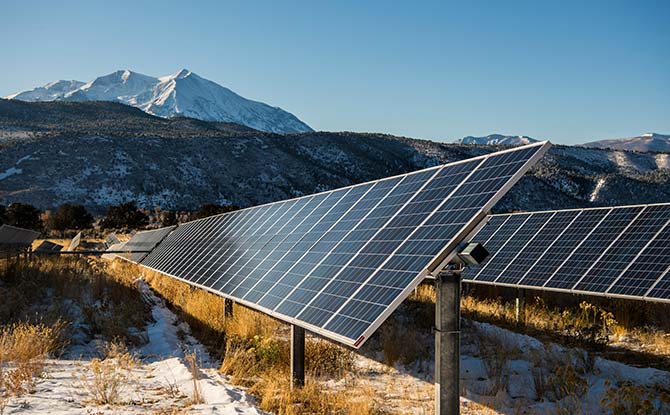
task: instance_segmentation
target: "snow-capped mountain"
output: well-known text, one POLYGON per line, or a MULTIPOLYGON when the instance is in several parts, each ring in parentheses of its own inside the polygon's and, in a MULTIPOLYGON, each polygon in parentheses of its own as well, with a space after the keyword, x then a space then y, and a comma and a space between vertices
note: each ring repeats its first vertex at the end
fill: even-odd
POLYGON ((601 140, 587 143, 583 145, 584 147, 601 148, 646 152, 650 151, 657 152, 670 152, 670 135, 666 135, 654 133, 648 133, 635 137, 601 140))
POLYGON ((10 95, 4 98, 28 101, 113 101, 135 106, 150 114, 165 118, 180 116, 189 117, 207 121, 234 122, 259 130, 277 133, 292 133, 313 131, 310 127, 292 114, 277 107, 272 107, 264 103, 246 99, 229 89, 203 78, 188 70, 183 69, 174 74, 158 78, 141 74, 127 70, 120 70, 86 83, 77 81, 57 81, 35 89, 10 95))
POLYGON ((34 88, 33 90, 22 92, 10 95, 4 98, 10 99, 14 99, 37 102, 38 101, 51 101, 56 100, 62 97, 66 94, 79 88, 86 83, 74 80, 61 80, 59 81, 52 82, 40 87, 34 88))
POLYGON ((461 139, 457 140, 457 143, 464 144, 493 145, 512 145, 514 146, 523 145, 540 141, 533 138, 525 136, 510 136, 498 134, 492 134, 484 137, 467 136, 461 139))

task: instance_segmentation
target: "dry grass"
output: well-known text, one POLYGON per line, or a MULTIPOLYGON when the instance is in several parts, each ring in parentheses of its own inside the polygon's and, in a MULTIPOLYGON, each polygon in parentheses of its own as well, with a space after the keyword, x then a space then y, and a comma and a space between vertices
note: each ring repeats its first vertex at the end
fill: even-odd
POLYGON ((59 320, 67 322, 83 316, 73 314, 76 310, 80 310, 93 332, 110 339, 117 338, 136 343, 140 341, 128 330, 131 326, 137 329, 143 329, 150 311, 137 289, 136 275, 129 266, 119 262, 110 264, 96 259, 48 257, 50 258, 36 258, 30 261, 12 261, 0 270, 0 297, 7 300, 0 303, 0 326, 23 321, 51 325, 59 320))
POLYGON ((290 390, 288 327, 265 315, 235 304, 232 318, 224 319, 224 303, 222 298, 153 272, 143 270, 143 279, 159 294, 168 301, 171 305, 190 326, 194 335, 222 359, 221 371, 228 376, 233 383, 248 387, 250 392, 258 396, 261 409, 280 414, 380 414, 380 398, 367 387, 348 387, 342 390, 332 391, 322 383, 327 379, 342 378, 354 371, 354 352, 324 340, 308 337, 306 344, 306 366, 307 382, 306 387, 290 390))
POLYGON ((5 406, 9 398, 13 396, 20 396, 27 393, 34 393, 37 378, 41 377, 44 371, 46 358, 60 348, 63 343, 64 324, 59 320, 51 326, 40 324, 16 323, 0 329, 0 414, 4 413, 5 406))
MULTIPOLYGON (((140 295, 131 269, 121 264, 109 264, 94 259, 76 258, 38 257, 30 261, 14 260, 2 263, 0 267, 0 368, 0 414, 10 396, 17 396, 34 391, 37 379, 44 374, 46 358, 59 352, 65 345, 65 340, 70 337, 73 322, 89 327, 92 335, 96 334, 108 339, 117 338, 124 342, 139 342, 134 333, 140 332, 148 318, 149 309, 140 295)), ((111 361, 97 359, 92 362, 92 370, 98 378, 94 383, 123 383, 114 379, 114 369, 110 367, 111 361)), ((100 401, 114 401, 113 385, 101 387, 96 399, 100 401)))
POLYGON ((199 382, 200 378, 200 366, 198 358, 196 352, 192 352, 185 355, 185 359, 188 365, 191 374, 193 385, 193 389, 192 394, 189 401, 190 404, 197 404, 204 403, 205 401, 202 395, 199 382))
POLYGON ((364 387, 357 387, 355 392, 351 389, 331 391, 316 382, 307 382, 306 387, 290 390, 290 379, 287 373, 283 371, 270 371, 263 374, 257 383, 252 386, 248 391, 260 396, 260 407, 265 410, 274 413, 285 415, 312 414, 336 414, 369 415, 382 413, 379 398, 374 390, 364 387))
POLYGON ((134 356, 130 354, 123 343, 110 343, 105 350, 105 357, 101 359, 95 358, 91 360, 88 371, 76 377, 75 385, 86 392, 89 397, 90 402, 100 405, 116 405, 125 403, 123 397, 133 384, 132 371, 137 366, 137 362, 134 356))
MULTIPOLYGON (((134 266, 135 275, 141 274, 143 279, 149 284, 154 291, 167 300, 169 304, 190 327, 193 335, 215 353, 221 355, 225 352, 226 336, 226 323, 223 313, 224 302, 223 298, 154 272, 134 266)), ((239 312, 240 308, 238 306, 234 311, 239 312)))
POLYGON ((525 318, 519 324, 516 320, 515 305, 513 301, 505 301, 501 298, 484 298, 472 296, 464 296, 461 303, 463 315, 474 320, 488 322, 531 334, 548 335, 565 339, 570 343, 581 345, 602 347, 609 344, 618 343, 620 347, 643 351, 665 357, 670 357, 670 335, 665 327, 655 327, 649 326, 637 327, 633 325, 656 320, 649 305, 640 306, 639 316, 632 316, 635 312, 629 305, 617 301, 594 303, 587 301, 581 301, 574 305, 550 306, 539 296, 529 299, 525 306, 525 318), (626 322, 618 321, 617 316, 626 322))

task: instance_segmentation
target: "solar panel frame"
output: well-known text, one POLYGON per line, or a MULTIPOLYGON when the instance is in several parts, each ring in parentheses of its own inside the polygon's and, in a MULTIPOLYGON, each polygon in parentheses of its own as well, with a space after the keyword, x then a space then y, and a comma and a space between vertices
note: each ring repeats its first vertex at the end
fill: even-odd
MULTIPOLYGON (((658 237, 670 229, 670 219, 663 220, 655 233, 647 240, 627 266, 616 275, 612 282, 607 284, 607 289, 600 291, 591 291, 577 288, 587 274, 610 250, 630 228, 636 224, 647 208, 652 207, 666 207, 670 211, 670 203, 653 203, 611 207, 600 207, 576 209, 538 211, 491 215, 489 219, 497 217, 520 217, 552 212, 580 211, 580 215, 576 216, 573 221, 590 212, 606 212, 580 241, 568 254, 564 256, 560 263, 546 279, 543 285, 526 284, 522 282, 532 269, 528 270, 517 283, 508 283, 497 281, 489 281, 474 279, 464 273, 463 281, 467 283, 556 292, 633 300, 652 301, 670 303, 670 264, 658 264, 664 271, 654 278, 648 288, 644 287, 644 295, 630 295, 611 291, 626 273, 630 269, 635 266, 646 250, 658 241, 658 237), (581 277, 566 289, 549 285, 559 272, 581 248, 583 243, 589 239, 610 216, 614 212, 625 209, 639 209, 623 229, 617 233, 615 238, 611 240, 589 267, 586 271, 581 272, 581 277), (666 298, 652 294, 660 284, 668 285, 664 290, 666 298)), ((482 241, 477 240, 478 233, 486 228, 488 221, 483 221, 480 225, 471 232, 467 239, 475 242, 479 242, 485 245, 482 241)), ((566 233, 567 228, 553 240, 546 252, 535 262, 534 267, 550 249, 552 245, 557 243, 566 233)), ((487 234, 499 232, 503 229, 505 222, 494 231, 487 231, 487 234)), ((670 238, 662 241, 664 248, 670 246, 670 238)), ((494 252, 487 261, 495 259, 494 252)), ((670 251, 665 257, 670 259, 670 251)))
MULTIPOLYGON (((455 255, 455 251, 466 235, 483 219, 493 206, 544 154, 551 144, 547 142, 540 142, 531 145, 509 149, 426 169, 439 171, 446 166, 452 166, 479 160, 477 167, 482 167, 489 159, 493 163, 496 157, 503 159, 512 157, 519 152, 529 150, 527 156, 510 164, 517 163, 519 166, 510 166, 503 162, 504 183, 497 187, 486 178, 476 187, 485 190, 490 188, 490 196, 479 196, 478 192, 468 196, 475 200, 481 200, 481 206, 476 206, 476 212, 465 223, 437 254, 432 257, 427 266, 403 288, 402 292, 389 304, 384 312, 370 324, 363 334, 356 339, 351 338, 323 328, 308 324, 299 319, 291 318, 287 319, 285 315, 277 313, 254 302, 239 298, 213 288, 164 271, 151 261, 150 255, 140 264, 147 268, 172 277, 223 297, 228 298, 277 318, 283 321, 297 325, 341 343, 357 348, 367 339, 423 279, 445 267, 455 255)), ((328 193, 367 186, 371 187, 366 191, 371 191, 375 183, 386 180, 408 176, 404 174, 360 184, 349 186, 324 193, 328 193)), ((445 197, 437 207, 431 211, 421 224, 425 224, 449 198, 445 197)), ((246 209, 266 209, 272 205, 286 202, 281 201, 246 209)), ((454 191, 458 191, 468 180, 462 180, 454 191)), ((478 172, 476 168, 468 173, 466 179, 478 172)), ((409 240, 411 235, 402 240, 401 247, 409 240)), ((316 195, 303 196, 312 197, 316 195)))

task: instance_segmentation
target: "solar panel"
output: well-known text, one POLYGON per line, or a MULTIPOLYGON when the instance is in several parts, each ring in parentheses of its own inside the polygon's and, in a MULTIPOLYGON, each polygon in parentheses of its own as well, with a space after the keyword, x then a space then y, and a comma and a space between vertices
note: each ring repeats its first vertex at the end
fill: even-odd
POLYGON ((27 248, 31 246, 34 240, 39 237, 40 233, 32 230, 16 227, 4 224, 0 228, 0 248, 7 249, 13 247, 27 248))
POLYGON ((42 253, 55 253, 60 252, 63 248, 63 246, 59 244, 54 243, 46 240, 41 242, 39 246, 36 248, 34 252, 39 254, 42 253))
POLYGON ((646 205, 495 215, 472 237, 472 241, 482 243, 492 254, 482 266, 470 268, 463 273, 464 281, 491 284, 630 298, 670 301, 670 203, 646 205))
POLYGON ((104 242, 105 247, 108 248, 112 246, 113 245, 118 244, 121 242, 118 238, 115 233, 110 233, 106 238, 104 242))
POLYGON ((120 250, 129 252, 118 254, 118 257, 122 258, 134 263, 138 263, 168 235, 176 226, 167 227, 151 230, 139 232, 134 235, 124 244, 120 250))
POLYGON ((359 347, 426 275, 443 268, 453 256, 457 246, 503 195, 548 149, 550 143, 538 143, 402 175, 299 198, 267 204, 194 221, 179 226, 141 261, 141 265, 234 300, 285 321, 354 347, 359 347))
POLYGON ((78 246, 79 246, 81 242, 81 238, 82 236, 80 231, 70 242, 68 246, 68 251, 75 251, 78 246))

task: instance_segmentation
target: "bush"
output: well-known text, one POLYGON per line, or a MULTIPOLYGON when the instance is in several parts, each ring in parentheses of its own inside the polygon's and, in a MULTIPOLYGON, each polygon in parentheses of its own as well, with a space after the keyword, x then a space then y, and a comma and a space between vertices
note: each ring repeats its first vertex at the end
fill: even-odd
POLYGON ((163 227, 176 225, 178 224, 178 220, 177 215, 175 211, 163 211, 165 212, 161 212, 160 219, 162 228, 163 227))
POLYGON ((128 202, 119 205, 110 207, 105 217, 101 223, 102 228, 130 228, 135 229, 143 227, 148 223, 149 219, 145 213, 139 210, 134 202, 128 202))
POLYGON ((214 204, 203 204, 193 216, 193 219, 199 219, 211 216, 220 214, 234 211, 240 209, 238 206, 232 205, 225 205, 225 206, 214 204))
POLYGON ((5 209, 6 224, 18 227, 37 230, 42 230, 42 222, 40 218, 41 211, 30 204, 16 203, 12 203, 5 209))
POLYGON ((93 219, 92 215, 88 213, 84 206, 80 205, 67 204, 63 204, 49 217, 46 224, 48 229, 63 232, 69 229, 86 229, 92 226, 93 219))

